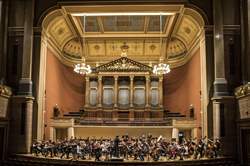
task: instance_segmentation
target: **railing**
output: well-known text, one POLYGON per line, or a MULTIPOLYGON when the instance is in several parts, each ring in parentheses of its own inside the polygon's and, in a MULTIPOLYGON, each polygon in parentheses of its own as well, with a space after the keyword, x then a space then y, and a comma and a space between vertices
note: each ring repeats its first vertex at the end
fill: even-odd
POLYGON ((164 116, 164 111, 105 111, 101 110, 103 111, 85 111, 77 122, 82 125, 126 125, 133 126, 131 125, 142 126, 171 126, 172 124, 172 119, 164 116))

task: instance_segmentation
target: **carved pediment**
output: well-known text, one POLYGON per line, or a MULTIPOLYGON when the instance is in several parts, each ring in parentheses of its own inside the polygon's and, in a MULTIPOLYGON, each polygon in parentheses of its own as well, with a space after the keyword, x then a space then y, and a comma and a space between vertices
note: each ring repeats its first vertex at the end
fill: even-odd
POLYGON ((152 71, 152 67, 146 65, 133 60, 126 57, 122 57, 120 58, 105 64, 99 66, 95 68, 95 71, 98 72, 150 72, 152 71))

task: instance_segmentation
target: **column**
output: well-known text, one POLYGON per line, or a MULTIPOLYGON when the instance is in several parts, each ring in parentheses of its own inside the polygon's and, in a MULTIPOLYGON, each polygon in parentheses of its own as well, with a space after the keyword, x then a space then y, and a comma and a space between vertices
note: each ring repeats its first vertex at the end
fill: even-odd
POLYGON ((37 117, 36 115, 37 121, 37 132, 36 130, 38 140, 42 140, 44 136, 44 112, 46 111, 45 106, 45 102, 46 96, 45 92, 46 74, 46 66, 47 46, 47 38, 45 37, 41 37, 41 33, 41 31, 34 32, 34 39, 33 46, 34 44, 33 51, 33 55, 38 55, 33 58, 34 65, 33 69, 34 71, 32 75, 34 81, 33 84, 35 85, 34 90, 36 93, 34 94, 36 98, 37 103, 37 107, 34 108, 35 109, 37 108, 37 117))
POLYGON ((32 96, 32 76, 31 78, 32 72, 32 65, 33 37, 33 28, 34 4, 34 0, 29 0, 25 1, 25 12, 24 16, 25 16, 24 26, 24 30, 23 49, 22 62, 21 77, 19 81, 19 85, 18 94, 21 95, 27 95, 32 96))
POLYGON ((150 106, 149 101, 150 85, 150 76, 147 75, 145 78, 146 78, 146 99, 145 97, 146 101, 146 107, 149 107, 150 106))
POLYGON ((26 111, 25 109, 26 113, 25 126, 25 151, 28 153, 30 153, 30 148, 32 144, 32 129, 33 113, 33 99, 34 101, 33 97, 31 100, 27 100, 26 103, 26 111))
POLYGON ((163 76, 160 76, 159 79, 158 85, 159 99, 159 107, 163 107, 163 76))
POLYGON ((227 96, 228 94, 227 86, 227 82, 225 78, 225 67, 224 48, 224 41, 223 22, 223 15, 222 0, 213 0, 213 4, 214 12, 213 10, 214 22, 214 68, 215 75, 214 84, 214 97, 217 96, 227 96))
POLYGON ((197 138, 198 136, 198 127, 197 129, 196 127, 192 129, 191 132, 191 137, 193 138, 197 138))
POLYGON ((241 25, 241 47, 242 51, 241 58, 241 67, 243 84, 250 82, 250 56, 249 58, 250 50, 250 22, 248 21, 250 18, 250 0, 241 0, 240 3, 240 7, 241 25))
POLYGON ((130 107, 133 107, 133 103, 134 89, 134 84, 133 79, 134 81, 134 76, 130 76, 130 107))
POLYGON ((118 100, 117 102, 118 98, 118 76, 114 76, 114 107, 117 107, 117 104, 118 100))
POLYGON ((214 139, 219 138, 220 138, 220 105, 221 103, 215 100, 213 102, 213 137, 214 139))
POLYGON ((1 24, 0 31, 0 37, 1 35, 0 44, 0 65, 1 63, 0 70, 0 80, 5 80, 6 78, 6 74, 7 56, 7 40, 8 32, 7 34, 8 26, 8 10, 9 2, 7 1, 1 0, 0 3, 1 1, 0 7, 0 11, 2 11, 0 17, 0 26, 1 24))
POLYGON ((85 76, 85 107, 88 107, 89 105, 90 91, 90 81, 88 76, 85 76))
POLYGON ((50 127, 50 140, 55 141, 56 139, 56 129, 54 127, 50 127))
MULTIPOLYGON (((209 41, 209 39, 206 35, 205 30, 203 30, 202 35, 202 37, 199 44, 200 46, 200 55, 201 77, 201 93, 200 97, 201 101, 201 120, 202 133, 202 137, 208 136, 208 113, 207 115, 208 109, 208 105, 210 98, 209 100, 208 88, 212 83, 213 82, 207 79, 208 75, 208 72, 212 73, 207 68, 207 64, 209 64, 209 62, 206 58, 208 54, 206 54, 206 47, 209 48, 209 46, 211 46, 211 38, 211 36, 209 41)), ((211 49, 209 49, 207 50, 211 51, 211 49)))
POLYGON ((172 138, 175 138, 177 142, 178 140, 179 129, 174 127, 172 130, 172 138))
POLYGON ((102 76, 98 76, 98 107, 102 107, 102 95, 103 91, 102 86, 102 76))
POLYGON ((74 134, 74 127, 69 127, 68 130, 68 139, 74 138, 75 137, 74 134))
MULTIPOLYGON (((10 145, 10 153, 13 145, 14 151, 12 152, 19 153, 30 153, 30 148, 32 144, 33 128, 32 124, 33 118, 33 100, 34 100, 32 92, 32 64, 33 42, 33 29, 34 7, 34 0, 24 0, 25 6, 24 13, 24 28, 23 45, 22 43, 23 51, 21 57, 21 65, 20 78, 18 86, 17 96, 12 96, 13 102, 13 107, 11 115, 10 128, 10 132, 12 136, 9 137, 11 141, 9 142, 16 142, 12 145, 10 145), (16 117, 14 121, 14 116, 16 117)), ((20 17, 23 16, 21 13, 20 17)), ((16 8, 13 6, 14 10, 16 8)), ((13 64, 16 65, 18 64, 13 64)))

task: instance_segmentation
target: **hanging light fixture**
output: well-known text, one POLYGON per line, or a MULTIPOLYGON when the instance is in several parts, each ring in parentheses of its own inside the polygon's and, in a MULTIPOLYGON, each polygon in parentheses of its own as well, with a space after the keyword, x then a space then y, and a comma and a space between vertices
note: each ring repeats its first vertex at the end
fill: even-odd
POLYGON ((169 65, 164 63, 164 59, 163 56, 165 55, 162 55, 162 14, 160 14, 160 57, 159 64, 155 65, 154 65, 153 69, 153 73, 159 75, 161 75, 166 74, 170 72, 170 67, 169 65))
POLYGON ((90 65, 86 65, 85 62, 85 60, 82 61, 84 62, 75 65, 74 67, 74 71, 77 73, 82 74, 80 75, 89 74, 92 72, 90 65))
POLYGON ((153 69, 153 73, 159 75, 161 75, 166 74, 170 72, 170 68, 168 64, 163 63, 163 61, 164 60, 160 59, 160 63, 158 65, 154 65, 153 69))
MULTIPOLYGON (((85 63, 85 59, 82 54, 82 60, 81 60, 82 62, 75 65, 74 66, 74 71, 79 74, 83 75, 86 74, 90 74, 92 71, 90 65, 88 65, 85 63)), ((84 36, 82 40, 80 43, 81 43, 81 47, 82 53, 83 55, 83 48, 84 40, 84 36)), ((85 19, 85 15, 84 18, 84 25, 83 30, 84 28, 84 33, 86 33, 85 28, 85 24, 86 26, 85 21, 86 21, 85 19)))

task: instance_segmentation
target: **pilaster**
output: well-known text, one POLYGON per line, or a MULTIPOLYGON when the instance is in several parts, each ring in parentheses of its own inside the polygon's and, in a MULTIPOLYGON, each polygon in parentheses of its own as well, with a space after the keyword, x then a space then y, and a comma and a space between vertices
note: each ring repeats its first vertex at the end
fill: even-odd
POLYGON ((214 66, 215 70, 214 89, 214 97, 219 96, 225 96, 229 94, 228 92, 227 85, 227 81, 225 77, 225 64, 224 45, 224 41, 223 22, 223 15, 222 0, 213 0, 213 4, 214 28, 214 66))
POLYGON ((85 76, 85 107, 88 107, 89 105, 89 99, 90 91, 89 93, 90 87, 90 81, 88 76, 85 76))
POLYGON ((9 146, 10 152, 21 153, 30 153, 30 149, 32 142, 32 137, 33 133, 32 130, 33 124, 32 126, 33 116, 33 105, 34 97, 24 96, 17 95, 19 96, 13 96, 12 101, 12 107, 11 117, 12 121, 10 123, 10 142, 9 146), (15 144, 11 143, 15 142, 15 144))
POLYGON ((160 76, 159 79, 158 87, 159 95, 159 107, 162 108, 163 106, 163 76, 160 76))
POLYGON ((130 76, 130 107, 133 107, 133 103, 134 89, 134 84, 133 79, 134 81, 134 76, 130 76))
POLYGON ((66 130, 68 130, 68 139, 74 138, 75 137, 74 134, 74 127, 70 127, 66 130))
POLYGON ((178 141, 178 137, 179 129, 177 128, 173 128, 172 131, 172 138, 176 139, 176 141, 178 141))
POLYGON ((148 76, 145 76, 146 82, 146 99, 145 97, 146 101, 146 107, 147 107, 151 106, 149 104, 149 100, 150 86, 150 76, 146 75, 148 76))
POLYGON ((114 76, 114 82, 115 80, 114 85, 114 107, 117 107, 118 97, 118 76, 114 76))
POLYGON ((24 30, 23 49, 22 62, 22 66, 21 77, 19 81, 19 87, 18 94, 21 95, 27 95, 32 96, 32 62, 33 42, 33 26, 34 6, 34 0, 28 0, 26 1, 25 2, 25 13, 24 30))

